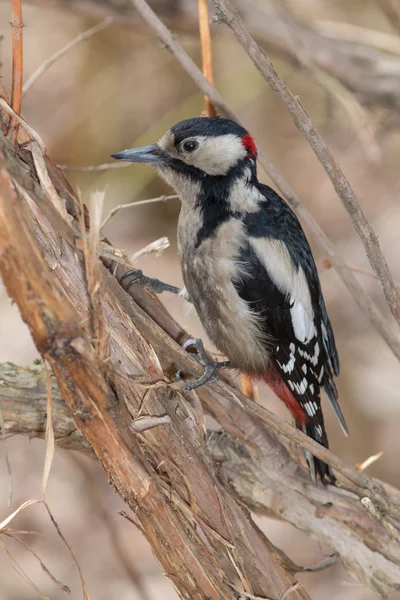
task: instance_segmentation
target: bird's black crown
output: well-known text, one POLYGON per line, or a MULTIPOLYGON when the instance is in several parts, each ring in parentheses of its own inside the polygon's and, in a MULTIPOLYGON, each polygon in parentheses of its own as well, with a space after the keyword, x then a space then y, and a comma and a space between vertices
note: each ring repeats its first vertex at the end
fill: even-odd
POLYGON ((173 133, 176 145, 180 143, 185 139, 189 137, 202 136, 207 136, 212 137, 221 136, 229 134, 233 134, 242 137, 248 134, 247 130, 245 129, 237 123, 229 119, 218 117, 200 117, 184 120, 178 123, 171 128, 171 132, 173 133))

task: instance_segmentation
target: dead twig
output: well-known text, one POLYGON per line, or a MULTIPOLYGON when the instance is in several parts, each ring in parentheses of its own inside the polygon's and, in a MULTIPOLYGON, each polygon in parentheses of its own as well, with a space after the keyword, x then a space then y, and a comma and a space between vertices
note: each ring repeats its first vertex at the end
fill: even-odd
POLYGON ((307 50, 302 38, 300 29, 287 0, 276 0, 281 7, 290 29, 290 38, 292 39, 297 51, 297 58, 301 66, 309 72, 317 84, 321 86, 329 96, 334 98, 343 108, 347 114, 353 126, 354 133, 359 139, 360 145, 368 161, 376 164, 381 158, 381 150, 376 140, 375 135, 366 110, 359 102, 354 94, 349 90, 339 81, 324 70, 316 65, 314 58, 307 50))
MULTIPOLYGON (((377 280, 377 276, 373 273, 364 269, 359 268, 351 266, 347 266, 347 268, 351 271, 355 273, 361 274, 372 279, 377 280)), ((326 269, 328 270, 332 268, 332 262, 328 259, 324 259, 322 260, 317 262, 316 264, 317 268, 326 269)), ((395 287, 399 289, 400 289, 400 283, 395 283, 395 287)))
POLYGON ((324 36, 337 40, 344 40, 352 43, 356 43, 377 48, 389 53, 400 55, 400 40, 398 36, 374 29, 370 29, 349 23, 342 22, 323 19, 318 19, 313 24, 314 28, 324 36))
MULTIPOLYGON (((22 105, 22 89, 23 67, 23 34, 22 5, 21 0, 12 0, 12 15, 11 19, 12 33, 12 94, 11 107, 16 114, 20 116, 22 105)), ((8 135, 14 145, 16 143, 18 135, 19 122, 13 115, 9 127, 8 135)))
POLYGON ((318 572, 326 569, 332 566, 337 563, 340 556, 339 552, 335 552, 330 555, 324 560, 317 564, 309 567, 297 566, 297 572, 318 572))
POLYGON ((164 236, 152 242, 138 251, 133 254, 130 259, 132 264, 135 264, 137 261, 146 256, 153 255, 158 256, 170 247, 170 242, 168 238, 164 236))
POLYGON ((377 453, 376 454, 369 457, 361 463, 355 466, 356 470, 360 471, 364 471, 377 461, 383 456, 384 453, 385 452, 381 451, 377 453))
POLYGON ((16 532, 8 531, 4 534, 15 540, 19 543, 26 549, 36 558, 44 572, 63 593, 70 595, 71 591, 69 587, 58 580, 53 574, 50 570, 41 559, 39 556, 29 545, 19 538, 16 532))
POLYGON ((54 517, 52 512, 47 502, 43 501, 45 507, 52 523, 55 529, 60 538, 66 547, 78 571, 81 583, 83 595, 83 600, 90 600, 90 596, 83 575, 81 568, 79 564, 71 547, 64 536, 57 522, 54 517))
MULTIPOLYGON (((209 15, 208 0, 198 0, 199 27, 201 44, 202 58, 203 73, 206 79, 213 85, 212 55, 212 51, 210 30, 209 15)), ((205 96, 205 115, 209 117, 215 117, 217 113, 215 108, 211 102, 208 96, 205 96)))
POLYGON ((22 95, 26 95, 27 93, 37 80, 53 65, 71 50, 80 43, 89 39, 101 31, 110 26, 113 21, 112 17, 107 17, 102 22, 80 34, 46 60, 34 72, 25 83, 22 89, 22 95))
POLYGON ((0 106, 14 119, 25 129, 29 136, 35 140, 39 145, 43 152, 45 152, 45 145, 42 139, 33 128, 28 125, 11 107, 6 101, 5 99, 0 97, 0 106))
POLYGON ((66 172, 100 172, 114 169, 132 167, 131 163, 121 161, 117 161, 112 163, 105 163, 98 165, 93 165, 78 167, 67 165, 57 165, 66 172))
POLYGON ((250 57, 257 69, 272 89, 278 96, 291 115, 296 126, 305 137, 324 168, 345 208, 349 214, 356 230, 362 241, 369 260, 378 278, 390 309, 398 324, 400 324, 400 297, 396 288, 385 258, 380 248, 378 238, 366 218, 346 177, 297 97, 295 97, 286 84, 280 77, 264 52, 248 31, 243 22, 229 0, 213 0, 217 13, 216 17, 219 22, 223 22, 228 25, 250 57))
POLYGON ((54 456, 55 444, 55 440, 52 419, 52 406, 51 383, 51 375, 49 370, 45 365, 46 379, 47 409, 46 430, 45 434, 46 446, 45 462, 44 466, 42 484, 42 496, 44 502, 46 498, 47 487, 50 471, 54 456))
POLYGON ((176 195, 164 195, 157 197, 129 203, 118 205, 112 209, 104 220, 101 225, 102 230, 105 226, 115 214, 121 210, 138 206, 155 203, 161 202, 165 202, 170 200, 180 198, 176 195))

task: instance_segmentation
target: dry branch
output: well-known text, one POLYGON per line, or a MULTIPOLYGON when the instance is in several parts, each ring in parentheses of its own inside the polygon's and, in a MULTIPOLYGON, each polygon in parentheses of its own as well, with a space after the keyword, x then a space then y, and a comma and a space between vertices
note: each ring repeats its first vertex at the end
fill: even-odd
MULTIPOLYGON (((202 61, 203 73, 206 79, 213 85, 212 50, 209 17, 208 0, 198 0, 199 25, 202 56, 202 61)), ((205 116, 212 117, 216 116, 216 111, 209 98, 206 95, 205 100, 205 116)))
MULTIPOLYGON (((381 523, 372 521, 362 506, 352 498, 330 489, 316 487, 305 481, 295 464, 281 443, 258 422, 243 413, 239 407, 233 407, 221 403, 216 394, 202 391, 201 398, 206 409, 214 414, 224 428, 224 434, 209 434, 208 448, 219 467, 219 476, 233 487, 245 504, 253 511, 287 521, 313 537, 317 541, 326 543, 340 554, 340 560, 351 574, 382 596, 400 583, 400 552, 398 542, 390 536, 381 523)), ((23 369, 10 364, 0 365, 0 386, 5 425, 8 432, 28 434, 43 437, 46 424, 46 399, 45 382, 42 366, 23 369)), ((87 453, 88 448, 83 437, 76 429, 71 416, 52 378, 53 417, 57 444, 87 453)))
MULTIPOLYGON (((12 34, 12 92, 11 107, 17 115, 20 115, 22 106, 22 90, 23 68, 23 32, 22 5, 21 0, 12 0, 12 14, 11 18, 12 34)), ((8 134, 13 143, 17 141, 19 124, 16 118, 12 117, 8 134)))
MULTIPOLYGON (((80 320, 87 322, 90 316, 90 304, 87 292, 82 257, 77 260, 75 250, 64 244, 56 266, 50 271, 42 257, 31 229, 28 204, 18 199, 8 174, 3 167, 0 183, 0 268, 8 292, 17 303, 30 328, 38 349, 51 366, 75 424, 93 448, 113 485, 134 511, 139 523, 168 576, 183 598, 202 599, 206 596, 216 600, 236 598, 229 583, 237 585, 237 578, 229 559, 228 547, 252 594, 277 598, 295 583, 274 549, 253 524, 225 487, 219 483, 201 433, 193 421, 192 412, 181 394, 159 385, 148 388, 143 383, 163 381, 164 377, 158 357, 149 342, 163 339, 162 331, 131 301, 112 276, 102 270, 105 291, 102 303, 110 339, 107 366, 102 364, 95 353, 91 341, 79 325, 80 320), (170 422, 138 434, 130 432, 129 425, 141 409, 146 416, 169 416, 170 422), (144 338, 137 328, 145 322, 152 328, 152 337, 144 338), (129 304, 131 318, 124 309, 129 304)), ((13 178, 23 187, 24 176, 19 180, 18 171, 24 174, 22 163, 14 159, 13 178)), ((2 141, 2 164, 9 164, 13 160, 7 143, 2 141)), ((34 233, 46 238, 48 243, 42 250, 46 256, 54 237, 38 229, 34 233)), ((298 589, 292 595, 296 600, 309 598, 304 589, 298 589)))
MULTIPOLYGON (((63 369, 54 367, 74 421, 59 417, 61 400, 56 388, 52 388, 54 407, 53 419, 56 435, 66 447, 79 447, 82 439, 76 431, 77 424, 97 450, 104 467, 122 496, 133 506, 156 554, 166 567, 161 547, 173 533, 162 519, 171 518, 157 484, 172 498, 178 517, 171 526, 180 528, 179 548, 190 548, 188 563, 190 569, 200 542, 192 537, 185 518, 196 516, 217 556, 226 556, 226 543, 235 546, 244 561, 250 548, 235 537, 239 521, 252 549, 250 562, 271 565, 269 551, 230 497, 228 486, 220 488, 203 441, 202 432, 193 421, 193 412, 180 396, 169 392, 162 380, 162 373, 172 373, 181 368, 198 376, 202 368, 173 341, 181 343, 187 336, 152 295, 135 286, 130 291, 136 302, 132 301, 112 277, 103 272, 105 291, 104 307, 110 339, 110 359, 107 363, 108 374, 118 399, 109 391, 112 403, 108 413, 104 377, 88 339, 84 353, 78 356, 78 366, 73 359, 84 343, 77 321, 64 313, 61 329, 54 331, 46 354, 56 354, 57 365, 61 361, 63 369), (141 434, 140 441, 126 426, 138 416, 169 416, 172 425, 162 425, 141 434), (82 341, 69 343, 65 336, 71 326, 82 341), (221 522, 215 510, 219 505, 224 507, 225 521, 221 522), (82 396, 76 374, 84 379, 85 390, 82 396), (135 502, 135 492, 142 496, 139 511, 135 502), (71 405, 71 397, 79 393, 78 404, 71 405), (63 377, 64 368, 68 368, 68 386, 63 377), (161 462, 163 466, 162 476, 156 469, 161 462), (159 382, 153 386, 147 385, 153 379, 159 382), (121 439, 121 426, 126 432, 121 439), (165 477, 170 483, 165 490, 165 477)), ((286 508, 287 519, 319 539, 329 540, 330 546, 340 551, 349 572, 383 595, 399 585, 399 560, 394 516, 398 514, 398 496, 392 492, 386 494, 377 482, 356 471, 285 422, 252 403, 223 382, 197 391, 206 410, 213 415, 241 449, 239 453, 249 457, 248 471, 261 464, 263 477, 275 483, 267 488, 280 490, 278 496, 271 496, 271 511, 278 497, 293 498, 296 506, 304 506, 303 520, 299 520, 286 508), (377 511, 374 515, 366 512, 363 503, 336 490, 316 488, 287 452, 271 429, 305 446, 349 476, 361 498, 366 498, 377 511), (231 400, 235 396, 246 404, 246 412, 231 400), (352 527, 353 522, 360 523, 361 537, 352 527), (265 428, 261 420, 268 422, 270 429, 265 428), (371 564, 380 566, 371 572, 371 564)), ((45 381, 42 377, 43 393, 36 413, 31 386, 25 383, 20 395, 9 374, 2 388, 4 422, 16 432, 21 418, 22 430, 43 433, 45 420, 45 381), (23 416, 22 402, 27 402, 29 419, 23 416), (18 400, 17 409, 14 401, 7 396, 11 391, 18 400)), ((51 293, 56 295, 57 281, 71 299, 81 318, 88 322, 89 300, 87 294, 82 260, 76 262, 75 253, 65 245, 57 266, 52 272, 51 293)), ((18 272, 7 276, 15 294, 26 281, 25 269, 35 285, 34 294, 41 293, 43 282, 39 280, 46 271, 44 263, 36 279, 29 260, 26 265, 18 263, 18 272)), ((13 196, 10 204, 3 201, 2 207, 12 212, 0 227, 1 231, 22 223, 21 207, 13 196)), ((25 181, 23 163, 13 158, 13 150, 3 141, 3 158, 16 179, 21 169, 21 186, 25 181)), ((0 236, 1 242, 9 247, 24 238, 18 229, 19 237, 0 236)), ((211 566, 196 562, 194 573, 204 573, 211 566)), ((173 556, 167 566, 171 577, 176 566, 173 556)), ((77 203, 69 203, 70 212, 76 217, 78 209, 77 203)), ((38 236, 53 239, 49 231, 35 231, 38 236)), ((257 495, 248 500, 250 508, 257 504, 257 495)), ((50 246, 43 246, 46 257, 52 256, 50 246)), ((29 310, 32 306, 34 297, 30 287, 29 310)), ((184 584, 181 579, 173 579, 177 587, 184 584)), ((32 384, 37 386, 36 375, 30 375, 32 384)), ((1 195, 9 194, 14 194, 8 186, 1 195)), ((296 590, 297 597, 304 597, 305 591, 296 590)), ((0 252, 3 265, 8 256, 0 252)), ((20 247, 12 247, 16 255, 20 247)))
POLYGON ((231 29, 252 60, 255 66, 274 92, 278 95, 284 105, 290 113, 295 125, 306 138, 328 175, 338 195, 351 218, 354 226, 362 242, 371 265, 379 280, 387 302, 396 321, 400 325, 400 297, 385 258, 381 250, 377 236, 366 218, 348 181, 314 124, 301 104, 275 70, 271 62, 258 44, 250 34, 239 15, 229 0, 213 0, 217 13, 217 20, 227 24, 231 29))

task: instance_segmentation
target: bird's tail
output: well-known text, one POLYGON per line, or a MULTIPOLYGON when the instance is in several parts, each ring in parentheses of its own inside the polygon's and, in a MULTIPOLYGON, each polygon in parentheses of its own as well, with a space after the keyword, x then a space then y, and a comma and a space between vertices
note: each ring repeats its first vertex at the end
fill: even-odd
MULTIPOLYGON (((305 454, 310 471, 311 477, 314 483, 316 483, 319 477, 322 483, 329 483, 335 486, 336 478, 331 468, 328 464, 306 451, 305 454)), ((327 436, 324 427, 316 426, 312 423, 308 422, 303 429, 306 434, 326 448, 329 448, 327 436)))

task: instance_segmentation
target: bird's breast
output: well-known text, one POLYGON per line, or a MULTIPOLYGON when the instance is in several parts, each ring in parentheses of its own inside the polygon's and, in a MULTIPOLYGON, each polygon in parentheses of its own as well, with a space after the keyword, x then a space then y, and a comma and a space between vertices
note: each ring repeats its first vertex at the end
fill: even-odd
POLYGON ((259 318, 250 308, 248 303, 239 296, 235 286, 235 281, 242 276, 246 265, 241 264, 239 258, 242 246, 245 242, 244 226, 239 219, 232 218, 217 227, 214 233, 197 244, 199 228, 193 230, 193 218, 188 228, 180 219, 178 231, 178 244, 183 276, 190 300, 193 304, 205 330, 213 343, 228 357, 233 366, 244 371, 264 371, 268 362, 268 354, 262 330, 259 324, 259 318))

